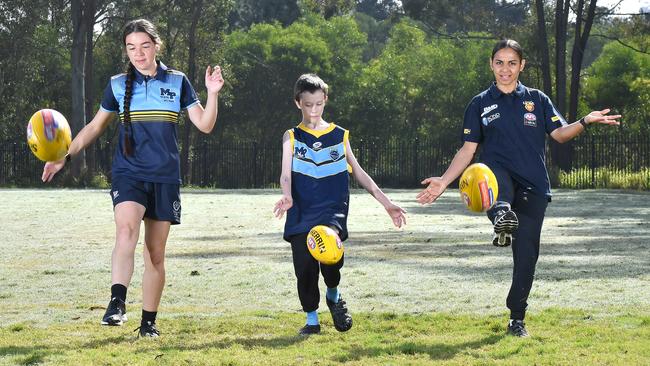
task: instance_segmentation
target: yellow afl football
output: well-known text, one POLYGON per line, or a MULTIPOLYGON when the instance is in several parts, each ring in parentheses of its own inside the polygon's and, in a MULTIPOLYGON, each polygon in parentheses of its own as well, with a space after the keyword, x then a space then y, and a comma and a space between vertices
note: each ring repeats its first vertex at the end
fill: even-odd
POLYGON ((498 183, 494 174, 487 165, 480 163, 476 163, 467 167, 460 178, 459 185, 459 189, 462 201, 470 211, 477 212, 483 212, 491 208, 496 201, 498 196, 498 183))
POLYGON ((52 109, 42 109, 33 114, 27 126, 27 142, 30 149, 37 158, 43 161, 48 162, 57 161, 63 159, 67 152, 71 141, 71 129, 65 117, 57 111, 52 109))
POLYGON ((306 243, 309 251, 314 258, 322 264, 331 265, 338 263, 342 257, 344 252, 343 245, 338 235, 332 228, 323 225, 319 225, 312 228, 308 234, 306 243))

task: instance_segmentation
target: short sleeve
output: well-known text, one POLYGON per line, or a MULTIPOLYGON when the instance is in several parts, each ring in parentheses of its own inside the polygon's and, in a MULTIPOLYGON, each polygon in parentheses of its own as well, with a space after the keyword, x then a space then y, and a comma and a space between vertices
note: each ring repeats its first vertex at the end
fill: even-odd
POLYGON ((465 110, 463 126, 462 139, 463 142, 471 142, 480 143, 483 138, 481 127, 480 114, 480 97, 475 97, 468 105, 465 110))
POLYGON ((540 98, 542 103, 544 115, 544 120, 546 133, 549 134, 558 128, 567 125, 566 121, 559 111, 557 110, 548 96, 541 92, 540 93, 540 98))
POLYGON ((101 109, 107 112, 119 112, 119 104, 114 95, 110 80, 103 93, 101 104, 101 109))
POLYGON ((182 109, 186 109, 191 107, 196 104, 201 103, 196 93, 188 79, 187 76, 183 75, 183 79, 181 89, 181 101, 180 99, 182 109))

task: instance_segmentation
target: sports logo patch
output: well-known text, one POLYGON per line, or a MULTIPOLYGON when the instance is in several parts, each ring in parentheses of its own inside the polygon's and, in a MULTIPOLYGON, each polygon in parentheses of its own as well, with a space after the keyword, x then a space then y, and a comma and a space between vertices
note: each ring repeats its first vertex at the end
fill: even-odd
POLYGON ((494 114, 487 117, 488 123, 492 122, 492 121, 497 119, 500 118, 500 112, 499 114, 498 112, 494 114))
POLYGON ((173 204, 173 210, 177 212, 180 211, 181 206, 180 201, 174 201, 173 204))
POLYGON ((498 108, 498 106, 497 104, 493 104, 493 105, 486 107, 483 108, 483 113, 482 111, 481 117, 485 116, 488 113, 497 108, 498 108))
POLYGON ((309 236, 308 237, 307 244, 313 251, 316 247, 316 243, 313 237, 309 236))
POLYGON ((535 127, 537 126, 536 121, 536 115, 532 113, 525 113, 524 116, 524 125, 528 126, 535 127))
POLYGON ((338 151, 334 149, 330 150, 329 154, 331 158, 331 159, 335 161, 339 159, 340 156, 338 151))
POLYGON ((177 95, 176 91, 169 89, 164 88, 160 88, 160 97, 162 101, 171 102, 173 102, 176 95, 177 95))
POLYGON ((464 128, 463 133, 466 135, 471 133, 471 129, 465 129, 464 128))
POLYGON ((561 118, 558 116, 553 116, 552 118, 551 116, 551 121, 556 122, 560 120, 561 118))
POLYGON ((524 104, 524 108, 529 112, 533 112, 535 106, 533 101, 524 101, 523 104, 524 104))
POLYGON ((307 149, 303 147, 295 147, 294 154, 296 155, 300 158, 304 158, 307 152, 307 149))
POLYGON ((322 146, 322 142, 316 141, 318 142, 315 142, 312 146, 315 151, 316 151, 320 150, 322 146))

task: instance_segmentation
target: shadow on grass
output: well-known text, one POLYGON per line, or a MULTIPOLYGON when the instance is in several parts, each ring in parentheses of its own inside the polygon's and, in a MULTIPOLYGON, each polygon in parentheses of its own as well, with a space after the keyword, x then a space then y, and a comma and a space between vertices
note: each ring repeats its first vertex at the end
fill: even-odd
POLYGON ((445 360, 453 358, 456 354, 470 350, 476 350, 499 342, 506 335, 490 335, 479 340, 454 344, 430 344, 418 342, 404 341, 385 347, 377 346, 365 347, 356 345, 345 348, 346 354, 335 358, 334 361, 342 362, 357 361, 367 358, 372 358, 384 355, 396 355, 400 354, 409 355, 427 354, 431 360, 445 360))
POLYGON ((53 352, 46 347, 37 346, 27 347, 11 346, 6 347, 0 347, 0 356, 2 357, 13 356, 18 358, 17 364, 26 365, 31 365, 40 364, 44 362, 46 357, 51 356, 49 355, 60 353, 58 352, 53 352))
POLYGON ((189 345, 184 343, 183 344, 167 345, 160 347, 160 351, 198 351, 212 349, 226 349, 236 345, 241 346, 247 350, 264 348, 271 349, 282 349, 305 341, 308 338, 295 335, 297 336, 282 336, 270 338, 256 338, 244 337, 226 338, 226 339, 203 343, 189 345))
MULTIPOLYGON (((632 278, 647 274, 647 259, 650 254, 650 230, 647 224, 650 220, 650 195, 611 191, 560 191, 549 206, 543 231, 537 277, 549 280, 603 279, 632 278)), ((449 273, 471 280, 477 278, 501 281, 512 269, 511 248, 495 248, 490 243, 490 224, 484 214, 478 215, 470 214, 458 201, 457 192, 449 192, 433 205, 421 206, 406 200, 403 206, 409 210, 408 215, 441 215, 450 216, 432 223, 431 229, 383 230, 351 231, 349 240, 345 242, 349 260, 347 267, 372 262, 388 266, 398 266, 406 271, 449 273)), ((281 232, 266 232, 238 237, 218 235, 187 239, 215 243, 214 247, 191 252, 168 254, 173 258, 216 258, 253 257, 275 262, 285 262, 290 256, 289 245, 283 241, 281 232), (224 240, 230 243, 219 246, 224 240)))

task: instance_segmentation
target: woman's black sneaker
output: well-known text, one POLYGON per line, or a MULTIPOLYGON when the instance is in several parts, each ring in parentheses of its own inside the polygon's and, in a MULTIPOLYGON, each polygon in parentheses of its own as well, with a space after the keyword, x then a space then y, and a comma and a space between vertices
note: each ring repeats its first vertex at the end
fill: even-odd
POLYGON ((160 332, 158 331, 154 322, 148 321, 140 324, 142 325, 134 330, 139 330, 139 335, 142 337, 150 337, 155 338, 160 336, 160 332))
POLYGON ((497 214, 494 220, 494 234, 492 242, 494 246, 502 247, 506 247, 511 245, 513 240, 512 234, 517 230, 518 226, 518 220, 517 216, 514 211, 510 210, 504 211, 497 212, 497 214))
POLYGON ((349 330, 353 325, 352 318, 348 311, 346 304, 341 295, 339 294, 338 302, 335 303, 326 298, 326 302, 332 316, 334 325, 336 330, 340 332, 344 332, 349 330))
POLYGON ((507 330, 508 334, 518 337, 529 337, 529 335, 525 327, 525 324, 523 320, 511 320, 508 325, 507 330))
POLYGON ((125 307, 125 303, 120 299, 114 296, 110 301, 101 322, 102 325, 116 326, 120 326, 127 320, 125 307))
POLYGON ((306 325, 299 330, 299 335, 302 336, 306 336, 314 334, 319 334, 321 330, 320 325, 306 325))

